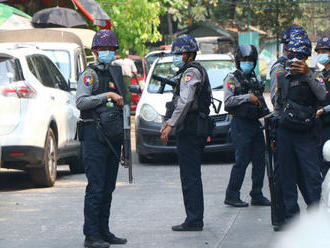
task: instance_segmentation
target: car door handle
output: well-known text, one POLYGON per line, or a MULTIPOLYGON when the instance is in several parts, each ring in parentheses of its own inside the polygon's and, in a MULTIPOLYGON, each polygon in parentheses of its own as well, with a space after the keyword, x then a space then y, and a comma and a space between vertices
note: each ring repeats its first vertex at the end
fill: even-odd
POLYGON ((55 97, 53 96, 49 97, 52 99, 50 100, 55 100, 55 97))

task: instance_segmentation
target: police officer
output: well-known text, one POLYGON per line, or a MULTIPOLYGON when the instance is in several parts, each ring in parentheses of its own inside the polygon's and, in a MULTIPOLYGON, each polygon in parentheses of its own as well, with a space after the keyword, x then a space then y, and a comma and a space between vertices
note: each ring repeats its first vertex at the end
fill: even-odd
POLYGON ((275 106, 279 111, 279 117, 277 133, 278 165, 279 180, 282 193, 285 213, 285 221, 289 220, 299 212, 297 188, 298 180, 304 187, 304 198, 308 206, 318 202, 320 198, 321 188, 320 162, 318 152, 317 141, 312 131, 315 127, 315 116, 318 100, 324 100, 326 96, 326 91, 322 76, 312 71, 307 65, 305 61, 311 54, 311 44, 309 39, 305 37, 295 37, 290 40, 287 50, 287 54, 288 60, 285 67, 286 71, 278 73, 277 80, 277 88, 275 106))
MULTIPOLYGON (((288 60, 288 45, 291 39, 298 38, 309 38, 306 32, 301 26, 295 25, 290 25, 283 31, 282 36, 281 42, 283 45, 283 56, 278 59, 273 65, 270 72, 270 77, 271 99, 274 108, 272 121, 274 121, 272 125, 274 128, 271 133, 271 137, 272 141, 271 144, 274 156, 274 193, 276 194, 275 199, 272 199, 272 204, 276 205, 274 209, 276 209, 275 216, 273 219, 273 227, 274 231, 281 231, 281 226, 285 220, 285 215, 283 199, 281 189, 279 185, 279 175, 278 171, 279 169, 277 152, 276 145, 276 132, 279 113, 279 105, 275 105, 276 99, 276 93, 278 89, 278 74, 285 72, 285 67, 288 60)), ((305 200, 306 197, 304 188, 304 184, 299 180, 303 177, 299 176, 298 175, 297 180, 298 186, 305 200)), ((308 202, 307 198, 305 201, 308 202)))
MULTIPOLYGON (((326 100, 321 102, 322 107, 318 110, 316 116, 321 118, 322 124, 322 147, 326 141, 330 139, 330 94, 329 96, 330 88, 330 37, 323 37, 318 40, 316 45, 315 50, 318 53, 317 58, 317 62, 324 66, 322 73, 324 77, 326 86, 328 93, 326 100)), ((322 165, 321 171, 324 179, 328 170, 329 170, 330 164, 329 162, 324 161, 322 165)))
POLYGON ((261 85, 260 81, 256 76, 253 70, 256 66, 258 56, 257 49, 252 45, 240 45, 235 54, 235 61, 237 70, 233 73, 228 74, 224 81, 224 92, 225 108, 233 117, 231 124, 231 135, 235 150, 235 163, 232 169, 224 203, 236 207, 247 207, 248 203, 240 200, 240 191, 244 178, 246 169, 250 161, 252 161, 252 189, 250 193, 252 205, 269 206, 270 202, 267 198, 263 196, 262 191, 265 169, 265 144, 262 126, 258 119, 262 117, 260 110, 261 104, 260 100, 255 94, 250 91, 252 90, 249 85, 256 84, 261 85))
POLYGON ((112 74, 108 70, 111 62, 114 58, 114 51, 118 49, 118 41, 113 31, 105 30, 100 30, 95 35, 93 39, 92 48, 93 53, 97 56, 97 63, 88 66, 79 78, 76 99, 77 108, 81 111, 82 127, 80 131, 82 134, 83 156, 83 163, 85 167, 86 175, 88 182, 86 189, 84 209, 84 219, 85 219, 83 231, 85 236, 85 247, 92 248, 104 248, 109 247, 109 244, 125 244, 128 240, 119 238, 110 232, 109 225, 110 209, 112 198, 112 193, 115 188, 119 164, 119 158, 121 150, 121 140, 111 141, 112 149, 100 138, 105 135, 97 128, 97 119, 102 111, 107 111, 108 107, 116 108, 120 109, 123 105, 123 98, 119 93, 112 74))
MULTIPOLYGON (((288 59, 287 57, 288 51, 287 52, 288 46, 288 44, 292 38, 298 37, 303 38, 308 38, 308 36, 306 32, 301 26, 293 24, 289 26, 283 31, 282 36, 281 42, 283 45, 283 56, 282 56, 273 64, 270 72, 270 76, 271 98, 273 105, 275 105, 275 98, 277 86, 277 73, 282 72, 285 70, 285 66, 288 59)), ((275 115, 277 114, 277 110, 275 108, 275 115)))
POLYGON ((181 35, 173 42, 172 46, 173 62, 179 69, 177 73, 180 77, 179 84, 174 95, 174 100, 175 108, 171 117, 163 126, 161 130, 161 138, 163 143, 166 144, 169 136, 173 128, 176 127, 176 139, 178 151, 178 158, 180 169, 180 175, 185 209, 187 215, 185 220, 182 224, 171 227, 173 231, 202 231, 204 225, 203 220, 204 203, 203 202, 203 191, 201 175, 201 155, 207 139, 207 131, 209 108, 211 101, 211 88, 206 70, 198 63, 194 61, 198 50, 198 46, 196 40, 192 37, 188 35, 181 35))

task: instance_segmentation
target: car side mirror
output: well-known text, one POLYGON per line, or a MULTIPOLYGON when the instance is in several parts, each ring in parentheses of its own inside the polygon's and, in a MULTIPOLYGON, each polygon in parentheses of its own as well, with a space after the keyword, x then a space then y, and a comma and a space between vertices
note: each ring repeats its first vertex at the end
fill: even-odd
POLYGON ((69 78, 68 81, 69 91, 76 91, 77 89, 77 82, 75 81, 71 81, 69 78))
POLYGON ((139 95, 143 94, 142 93, 140 86, 141 85, 135 84, 137 85, 129 85, 128 88, 131 93, 135 93, 139 95))

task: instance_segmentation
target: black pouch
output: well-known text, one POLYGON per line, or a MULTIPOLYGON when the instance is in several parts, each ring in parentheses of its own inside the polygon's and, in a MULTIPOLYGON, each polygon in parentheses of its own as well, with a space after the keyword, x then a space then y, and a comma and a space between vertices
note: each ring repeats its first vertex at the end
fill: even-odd
POLYGON ((124 134, 123 127, 123 117, 122 110, 118 108, 114 107, 112 108, 108 108, 106 112, 101 112, 99 115, 99 121, 105 136, 111 141, 122 141, 123 139, 123 132, 124 134))
POLYGON ((83 121, 78 121, 77 126, 77 134, 79 141, 83 141, 83 125, 84 125, 83 121))
POLYGON ((315 125, 315 119, 316 109, 315 107, 298 104, 290 100, 288 100, 283 110, 282 110, 279 122, 279 125, 288 129, 295 131, 310 131, 315 125))
POLYGON ((203 113, 199 113, 198 115, 197 122, 197 136, 204 137, 206 137, 212 134, 213 129, 215 125, 213 120, 207 115, 203 113))
POLYGON ((166 102, 166 107, 165 120, 166 120, 170 119, 175 109, 174 101, 173 100, 169 102, 166 102))
POLYGON ((330 125, 330 113, 325 113, 321 115, 320 118, 322 122, 323 125, 330 125))
POLYGON ((225 107, 225 109, 226 111, 235 116, 238 116, 244 118, 253 120, 261 118, 260 117, 260 108, 257 106, 251 103, 243 103, 238 106, 230 107, 231 108, 225 107))

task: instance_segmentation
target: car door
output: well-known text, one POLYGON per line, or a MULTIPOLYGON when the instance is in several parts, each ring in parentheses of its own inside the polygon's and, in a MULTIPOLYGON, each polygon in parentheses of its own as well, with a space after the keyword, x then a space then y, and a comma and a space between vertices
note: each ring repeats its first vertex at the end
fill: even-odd
POLYGON ((60 148, 70 141, 70 139, 74 139, 76 130, 76 126, 69 123, 73 123, 75 114, 72 107, 70 107, 70 103, 72 106, 73 98, 68 91, 69 89, 64 78, 55 65, 51 62, 49 58, 43 55, 33 55, 28 58, 31 62, 35 72, 36 76, 43 86, 44 101, 46 106, 41 106, 45 111, 49 111, 47 115, 50 115, 56 122, 58 134, 58 147, 60 148))
POLYGON ((62 75, 58 69, 51 61, 51 60, 44 56, 45 64, 46 64, 52 79, 55 85, 54 93, 56 94, 56 98, 55 102, 59 104, 60 108, 57 108, 55 112, 61 121, 61 125, 63 129, 63 142, 66 144, 70 143, 74 140, 76 136, 76 132, 77 124, 79 117, 79 112, 75 105, 75 96, 70 92, 70 88, 62 75))

